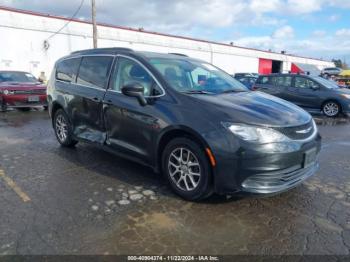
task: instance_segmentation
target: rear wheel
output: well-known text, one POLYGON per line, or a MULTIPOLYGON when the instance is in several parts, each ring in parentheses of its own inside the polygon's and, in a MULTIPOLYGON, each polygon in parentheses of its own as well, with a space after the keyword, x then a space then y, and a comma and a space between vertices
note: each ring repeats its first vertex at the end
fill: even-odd
POLYGON ((62 109, 58 109, 55 114, 54 117, 54 128, 57 139, 61 145, 67 147, 71 147, 75 146, 78 142, 73 138, 71 125, 67 115, 62 109))
POLYGON ((212 192, 211 177, 211 169, 207 158, 202 148, 196 143, 186 138, 175 138, 164 149, 162 157, 162 166, 163 172, 166 176, 173 190, 180 196, 185 199, 193 201, 199 200, 210 196, 212 192))
POLYGON ((334 117, 338 116, 341 111, 341 107, 340 106, 337 102, 333 101, 328 101, 323 104, 322 109, 323 113, 328 117, 334 117))

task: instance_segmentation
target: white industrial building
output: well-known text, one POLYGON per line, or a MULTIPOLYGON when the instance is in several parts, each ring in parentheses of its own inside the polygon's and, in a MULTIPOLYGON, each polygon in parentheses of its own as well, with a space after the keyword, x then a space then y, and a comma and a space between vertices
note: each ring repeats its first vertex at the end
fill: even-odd
MULTIPOLYGON (((28 71, 38 76, 42 70, 48 75, 57 59, 77 50, 92 48, 92 26, 90 22, 75 20, 70 21, 66 18, 37 13, 0 6, 0 70, 19 70, 28 71), (55 33, 66 24, 68 25, 56 35, 55 33)), ((166 53, 180 53, 205 60, 219 67, 232 74, 238 72, 257 72, 262 73, 294 71, 305 65, 320 69, 335 66, 332 62, 253 49, 201 40, 146 31, 104 24, 98 24, 98 47, 126 47, 142 51, 152 51, 166 53)))

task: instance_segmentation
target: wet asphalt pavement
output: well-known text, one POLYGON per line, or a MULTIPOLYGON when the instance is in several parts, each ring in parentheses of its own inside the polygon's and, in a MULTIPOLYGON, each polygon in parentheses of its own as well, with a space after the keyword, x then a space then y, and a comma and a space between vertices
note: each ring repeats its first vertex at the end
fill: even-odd
POLYGON ((323 140, 323 149, 320 156, 320 169, 315 176, 291 191, 269 198, 236 198, 214 197, 202 203, 185 202, 171 193, 163 180, 149 169, 107 153, 90 145, 81 143, 74 149, 61 148, 55 138, 47 112, 42 111, 22 112, 0 113, 0 254, 180 254, 326 254, 349 255, 350 248, 350 118, 326 119, 321 116, 316 117, 323 140))

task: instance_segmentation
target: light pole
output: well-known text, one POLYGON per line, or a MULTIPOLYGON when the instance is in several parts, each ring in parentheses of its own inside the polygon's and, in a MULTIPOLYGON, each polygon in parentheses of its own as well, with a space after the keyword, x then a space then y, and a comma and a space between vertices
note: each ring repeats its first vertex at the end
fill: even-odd
POLYGON ((93 48, 97 48, 97 33, 96 16, 96 9, 95 0, 91 0, 92 6, 92 17, 93 33, 93 48))

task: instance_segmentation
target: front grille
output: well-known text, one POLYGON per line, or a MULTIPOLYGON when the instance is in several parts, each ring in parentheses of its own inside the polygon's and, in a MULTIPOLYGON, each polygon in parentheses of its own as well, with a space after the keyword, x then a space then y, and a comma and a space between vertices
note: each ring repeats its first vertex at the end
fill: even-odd
POLYGON ((297 165, 297 166, 280 171, 267 173, 257 174, 248 178, 250 181, 254 181, 260 183, 268 184, 273 185, 277 185, 283 183, 287 183, 298 178, 298 177, 302 176, 302 172, 299 171, 303 171, 301 165, 297 165))
POLYGON ((33 90, 16 90, 15 89, 14 94, 24 94, 35 95, 46 94, 46 90, 44 89, 35 89, 33 90))
POLYGON ((285 135, 291 139, 296 140, 301 140, 306 139, 313 135, 315 131, 314 123, 311 121, 310 122, 304 125, 293 127, 279 127, 273 128, 276 130, 280 132, 285 135))
POLYGON ((283 170, 278 171, 259 174, 254 175, 247 178, 242 184, 243 189, 248 192, 265 193, 272 193, 282 191, 294 186, 298 184, 315 173, 319 166, 317 162, 314 162, 312 165, 306 168, 303 168, 299 165, 283 170))

